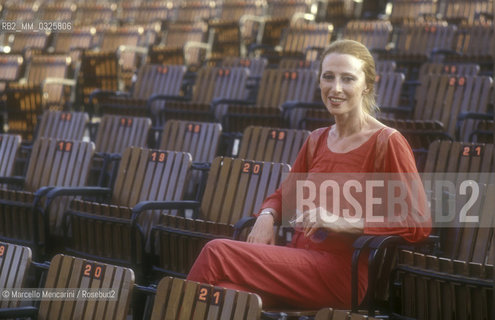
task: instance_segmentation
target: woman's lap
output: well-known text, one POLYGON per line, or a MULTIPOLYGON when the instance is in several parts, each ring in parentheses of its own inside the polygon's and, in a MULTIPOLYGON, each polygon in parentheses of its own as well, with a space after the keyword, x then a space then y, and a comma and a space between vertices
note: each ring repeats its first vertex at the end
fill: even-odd
POLYGON ((340 308, 348 308, 350 303, 350 257, 337 256, 327 252, 269 245, 248 243, 230 240, 223 239, 211 241, 207 244, 191 270, 188 279, 218 285, 228 286, 228 282, 233 284, 229 287, 258 293, 265 300, 274 301, 273 297, 279 297, 285 304, 302 308, 317 308, 325 306, 330 306, 340 308))

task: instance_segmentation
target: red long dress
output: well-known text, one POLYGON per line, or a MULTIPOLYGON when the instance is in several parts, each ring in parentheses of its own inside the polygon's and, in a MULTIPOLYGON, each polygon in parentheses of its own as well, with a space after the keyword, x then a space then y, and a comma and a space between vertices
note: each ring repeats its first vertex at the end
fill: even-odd
MULTIPOLYGON (((357 235, 329 232, 325 240, 318 243, 312 241, 301 232, 296 231, 291 243, 286 247, 261 244, 255 244, 223 239, 210 241, 203 249, 188 275, 187 279, 260 294, 265 307, 285 307, 315 309, 323 307, 346 309, 351 308, 351 259, 353 251, 353 242, 357 239, 357 235)), ((381 129, 367 141, 355 149, 345 153, 334 153, 327 147, 328 127, 313 132, 302 148, 290 172, 309 172, 328 173, 351 172, 376 172, 376 157, 382 156, 374 151, 381 129), (312 138, 316 143, 312 159, 308 159, 308 142, 312 138)), ((396 132, 388 137, 387 150, 382 157, 380 172, 398 172, 417 173, 413 155, 409 145, 400 133, 396 132)), ((418 212, 427 217, 426 222, 419 224, 412 219, 408 219, 405 224, 392 228, 373 227, 365 223, 364 234, 397 234, 412 242, 418 241, 428 236, 431 228, 428 212, 418 212)), ((272 208, 282 213, 282 192, 280 187, 276 192, 267 198, 261 208, 272 208)), ((359 299, 363 299, 367 286, 367 260, 362 258, 359 269, 359 299)), ((280 221, 281 217, 275 217, 280 221)))

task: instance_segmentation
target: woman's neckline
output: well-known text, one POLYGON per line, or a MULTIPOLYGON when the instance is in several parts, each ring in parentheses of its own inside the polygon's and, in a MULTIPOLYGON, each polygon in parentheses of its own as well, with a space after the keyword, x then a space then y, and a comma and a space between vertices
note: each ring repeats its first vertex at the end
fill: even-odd
POLYGON ((328 136, 330 133, 331 126, 330 126, 326 135, 324 136, 326 137, 325 142, 326 149, 330 152, 334 154, 344 155, 347 154, 354 152, 362 148, 373 140, 380 132, 386 128, 387 127, 383 127, 377 130, 365 141, 358 146, 348 151, 344 152, 336 152, 330 149, 330 147, 328 144, 327 139, 328 141, 328 136))

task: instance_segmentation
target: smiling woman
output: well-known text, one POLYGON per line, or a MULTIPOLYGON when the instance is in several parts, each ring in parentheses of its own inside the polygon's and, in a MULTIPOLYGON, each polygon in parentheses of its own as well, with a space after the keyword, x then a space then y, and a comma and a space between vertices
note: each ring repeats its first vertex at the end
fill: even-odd
POLYGON ((358 42, 350 40, 343 40, 335 42, 324 51, 321 56, 319 72, 320 86, 327 81, 322 81, 324 74, 329 69, 337 67, 335 65, 343 61, 335 61, 336 57, 331 55, 341 56, 340 58, 347 61, 347 70, 343 68, 339 69, 352 74, 348 75, 355 78, 363 72, 365 88, 363 90, 363 106, 366 113, 371 114, 377 110, 375 99, 375 86, 376 72, 374 60, 367 48, 358 42))
POLYGON ((336 124, 331 128, 328 140, 328 147, 335 152, 346 152, 357 147, 366 141, 376 132, 386 127, 370 115, 377 109, 375 98, 375 63, 367 48, 357 42, 349 40, 335 42, 323 52, 319 72, 320 85, 322 100, 330 113, 334 116, 336 124))
MULTIPOLYGON (((295 229, 292 241, 287 247, 273 246, 273 225, 290 219, 292 212, 284 205, 298 196, 292 180, 295 175, 289 175, 276 192, 265 200, 246 243, 229 240, 213 240, 206 245, 191 270, 188 279, 257 293, 262 297, 264 306, 277 307, 310 308, 314 309, 326 306, 347 310, 351 305, 351 259, 353 251, 353 242, 362 234, 394 234, 412 242, 421 240, 428 236, 431 228, 431 222, 423 190, 405 215, 403 223, 396 225, 371 223, 364 218, 349 224, 342 212, 332 212, 327 206, 302 212, 301 226, 295 229), (334 218, 329 224, 322 215, 330 215, 334 218), (318 233, 327 235, 314 237, 318 233)), ((355 41, 342 40, 332 43, 322 54, 319 76, 322 99, 328 110, 335 117, 335 125, 313 131, 301 149, 290 171, 314 177, 324 173, 330 174, 347 173, 349 179, 353 179, 353 174, 374 173, 408 173, 409 178, 420 182, 411 148, 401 134, 377 121, 372 115, 376 108, 374 96, 375 66, 373 58, 365 46, 355 41)), ((367 286, 367 265, 365 260, 359 262, 359 299, 363 299, 367 286)))
POLYGON ((349 112, 357 112, 363 109, 363 98, 368 90, 365 81, 365 76, 362 69, 363 61, 356 58, 350 55, 333 53, 326 56, 322 64, 322 73, 320 77, 320 84, 322 99, 331 114, 337 116, 349 112))

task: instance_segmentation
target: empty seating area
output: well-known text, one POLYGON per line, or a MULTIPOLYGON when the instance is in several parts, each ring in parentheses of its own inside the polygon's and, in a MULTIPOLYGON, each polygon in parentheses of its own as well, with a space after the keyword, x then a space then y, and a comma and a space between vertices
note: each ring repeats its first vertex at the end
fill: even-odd
MULTIPOLYGON (((81 301, 44 301, 32 303, 0 299, 0 318, 35 317, 60 320, 78 315, 91 319, 495 319, 495 89, 495 0, 181 0, 29 1, 0 0, 0 259, 0 288, 61 288, 112 289, 118 293, 116 299, 81 301), (428 246, 417 248, 395 238, 357 238, 355 255, 367 256, 370 268, 368 295, 360 304, 354 291, 351 310, 266 310, 259 295, 184 280, 204 244, 215 238, 245 240, 247 234, 238 228, 260 210, 261 202, 280 185, 312 130, 335 123, 322 101, 319 83, 319 55, 332 41, 350 38, 366 45, 376 60, 376 119, 402 133, 411 146, 419 172, 425 180, 475 180, 480 187, 478 201, 464 211, 459 201, 469 202, 469 191, 455 204, 450 190, 426 186, 428 200, 455 206, 455 217, 477 216, 482 220, 475 226, 452 225, 434 231, 428 246)), ((290 238, 291 230, 279 228, 277 244, 290 238)))

